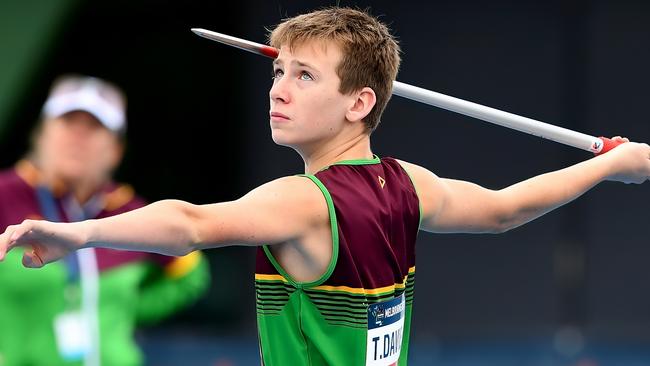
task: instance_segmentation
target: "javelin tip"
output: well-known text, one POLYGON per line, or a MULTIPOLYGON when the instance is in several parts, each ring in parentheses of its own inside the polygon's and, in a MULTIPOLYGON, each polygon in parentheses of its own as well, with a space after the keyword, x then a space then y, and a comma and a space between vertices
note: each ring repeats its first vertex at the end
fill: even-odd
POLYGON ((202 36, 204 36, 206 34, 205 29, 199 28, 191 28, 190 30, 197 35, 202 36))

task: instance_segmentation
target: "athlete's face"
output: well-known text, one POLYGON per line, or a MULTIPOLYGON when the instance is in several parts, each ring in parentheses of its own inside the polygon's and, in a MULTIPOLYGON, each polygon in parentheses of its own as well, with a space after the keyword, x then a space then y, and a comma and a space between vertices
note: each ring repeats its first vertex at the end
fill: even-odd
POLYGON ((299 149, 310 149, 336 136, 344 126, 346 119, 346 112, 354 102, 354 97, 339 93, 340 80, 335 70, 343 55, 338 45, 330 42, 307 42, 292 49, 287 45, 282 46, 278 57, 273 64, 274 81, 270 93, 270 123, 273 141, 278 144, 299 149))

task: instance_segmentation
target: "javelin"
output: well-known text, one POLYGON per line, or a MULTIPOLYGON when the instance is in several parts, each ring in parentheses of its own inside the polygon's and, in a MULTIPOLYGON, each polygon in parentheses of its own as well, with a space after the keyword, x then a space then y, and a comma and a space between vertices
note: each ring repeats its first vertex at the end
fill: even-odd
MULTIPOLYGON (((516 130, 594 153, 598 155, 607 152, 619 144, 613 140, 603 137, 596 137, 529 118, 496 109, 397 81, 394 81, 392 94, 472 117, 488 122, 516 130)), ((276 48, 223 34, 199 28, 191 28, 192 32, 202 37, 270 58, 277 58, 279 53, 276 48)))

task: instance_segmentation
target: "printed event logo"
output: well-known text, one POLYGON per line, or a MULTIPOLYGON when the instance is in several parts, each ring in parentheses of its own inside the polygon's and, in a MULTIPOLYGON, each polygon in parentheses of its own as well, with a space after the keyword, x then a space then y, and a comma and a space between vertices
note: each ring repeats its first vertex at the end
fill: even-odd
POLYGON ((383 320, 385 316, 385 313, 384 304, 376 304, 373 308, 371 312, 376 325, 380 326, 383 324, 383 320))

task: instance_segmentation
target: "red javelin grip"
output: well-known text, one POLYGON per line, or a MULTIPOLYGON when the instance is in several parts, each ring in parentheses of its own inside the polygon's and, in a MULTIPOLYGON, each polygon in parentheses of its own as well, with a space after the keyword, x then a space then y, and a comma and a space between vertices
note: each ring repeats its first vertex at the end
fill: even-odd
POLYGON ((603 142, 603 146, 599 153, 595 153, 596 156, 601 155, 613 149, 624 142, 618 141, 616 141, 602 136, 598 138, 603 142))

